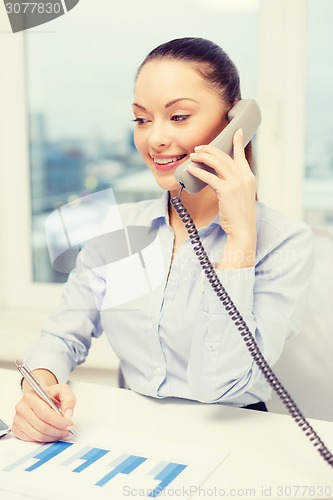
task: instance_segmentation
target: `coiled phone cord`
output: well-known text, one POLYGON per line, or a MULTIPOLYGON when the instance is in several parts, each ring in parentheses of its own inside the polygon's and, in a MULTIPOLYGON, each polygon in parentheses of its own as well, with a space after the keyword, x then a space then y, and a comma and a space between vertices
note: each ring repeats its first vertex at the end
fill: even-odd
POLYGON ((220 281, 211 263, 202 243, 197 229, 189 213, 182 203, 180 197, 183 187, 182 186, 178 195, 171 198, 170 202, 187 229, 192 244, 200 264, 208 279, 213 289, 238 329, 252 357, 267 381, 277 394, 293 418, 312 443, 319 453, 328 464, 333 468, 333 456, 332 454, 306 419, 292 398, 277 377, 268 364, 260 350, 256 341, 243 318, 220 281))

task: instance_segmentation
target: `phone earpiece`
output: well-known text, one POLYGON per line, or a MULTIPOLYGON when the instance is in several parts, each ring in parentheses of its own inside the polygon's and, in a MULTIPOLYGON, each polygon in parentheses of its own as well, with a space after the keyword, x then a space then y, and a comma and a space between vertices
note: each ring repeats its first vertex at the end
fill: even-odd
MULTIPOLYGON (((233 144, 233 137, 236 131, 241 127, 243 131, 244 147, 250 142, 261 122, 261 115, 259 107, 255 100, 251 99, 241 99, 233 106, 228 113, 228 117, 229 123, 215 139, 210 143, 226 153, 232 156, 233 144)), ((193 164, 192 160, 188 160, 180 165, 175 172, 175 176, 178 183, 183 186, 188 193, 195 194, 205 187, 205 183, 189 173, 187 169, 189 165, 193 164)), ((215 170, 202 163, 195 163, 196 166, 212 173, 216 174, 215 170)))

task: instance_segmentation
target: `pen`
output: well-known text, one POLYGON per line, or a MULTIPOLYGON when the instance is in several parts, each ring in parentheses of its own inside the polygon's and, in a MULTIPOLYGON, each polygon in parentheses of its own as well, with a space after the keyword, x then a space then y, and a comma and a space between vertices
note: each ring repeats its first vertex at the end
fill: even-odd
MULTIPOLYGON (((55 404, 52 400, 46 393, 41 386, 38 380, 37 380, 29 369, 29 368, 15 360, 15 364, 17 368, 23 377, 28 383, 40 398, 44 400, 50 407, 60 415, 62 415, 61 411, 55 404)), ((73 436, 77 435, 73 426, 67 429, 73 436)))

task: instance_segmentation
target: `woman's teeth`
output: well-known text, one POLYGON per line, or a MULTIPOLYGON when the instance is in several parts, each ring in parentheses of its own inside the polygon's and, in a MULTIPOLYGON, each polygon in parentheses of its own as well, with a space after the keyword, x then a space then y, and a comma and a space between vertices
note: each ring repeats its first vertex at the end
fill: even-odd
POLYGON ((185 157, 187 155, 185 154, 175 157, 169 158, 158 159, 160 158, 154 158, 154 161, 155 163, 163 165, 164 164, 175 162, 185 157))

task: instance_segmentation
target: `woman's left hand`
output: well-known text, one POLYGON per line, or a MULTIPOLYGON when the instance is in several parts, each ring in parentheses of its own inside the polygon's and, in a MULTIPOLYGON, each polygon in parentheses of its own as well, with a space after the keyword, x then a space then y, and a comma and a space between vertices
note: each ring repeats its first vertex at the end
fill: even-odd
POLYGON ((189 172, 209 185, 216 193, 218 200, 220 225, 228 236, 235 240, 256 233, 255 205, 256 189, 256 179, 250 168, 245 156, 242 131, 238 130, 235 134, 233 140, 233 147, 234 157, 233 159, 217 147, 210 145, 205 145, 195 148, 195 153, 191 153, 191 160, 195 162, 202 162, 214 169, 218 176, 196 167, 188 167, 189 172))

